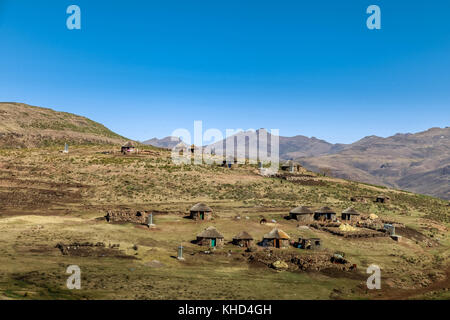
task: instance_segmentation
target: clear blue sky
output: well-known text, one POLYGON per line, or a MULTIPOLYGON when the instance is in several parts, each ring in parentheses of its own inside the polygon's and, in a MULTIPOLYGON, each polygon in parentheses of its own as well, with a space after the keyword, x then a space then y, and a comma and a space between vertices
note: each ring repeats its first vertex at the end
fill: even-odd
POLYGON ((204 128, 233 129, 279 128, 281 135, 290 136, 300 134, 317 137, 333 142, 349 143, 368 135, 388 136, 400 132, 418 132, 434 126, 449 126, 450 120, 450 1, 362 0, 355 1, 245 0, 167 0, 151 1, 62 0, 50 1, 0 0, 0 101, 16 101, 84 115, 127 137, 139 140, 167 136, 176 128, 193 129, 193 120, 203 120, 204 128), (82 31, 71 31, 66 28, 66 8, 73 3, 79 5, 82 12, 82 31), (373 3, 379 5, 382 13, 382 30, 368 30, 366 26, 366 8, 373 3))

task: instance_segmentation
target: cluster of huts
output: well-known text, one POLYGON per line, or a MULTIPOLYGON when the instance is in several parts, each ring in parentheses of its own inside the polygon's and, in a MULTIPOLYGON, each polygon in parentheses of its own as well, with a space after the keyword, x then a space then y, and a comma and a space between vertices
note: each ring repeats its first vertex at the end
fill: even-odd
MULTIPOLYGON (((262 241, 257 244, 263 247, 288 248, 291 244, 291 239, 289 235, 282 230, 277 228, 275 228, 268 233, 264 235, 262 241)), ((196 243, 201 246, 218 247, 225 245, 224 237, 214 226, 210 226, 197 235, 196 243)), ((252 247, 254 244, 254 239, 247 231, 242 231, 233 237, 231 244, 246 248, 252 247)), ((307 249, 316 249, 321 247, 321 240, 318 238, 299 238, 297 243, 296 241, 293 247, 307 249)))
MULTIPOLYGON (((336 212, 327 206, 314 210, 306 206, 300 206, 291 210, 289 214, 289 219, 293 219, 305 223, 311 223, 315 221, 324 222, 334 222, 338 220, 336 212)), ((259 245, 264 247, 285 248, 289 246, 291 242, 290 236, 280 229, 276 228, 265 235, 259 245)), ((224 237, 216 228, 211 226, 206 229, 197 235, 196 243, 200 245, 204 245, 212 247, 220 246, 224 244, 224 237)), ((196 203, 190 210, 190 218, 197 221, 211 221, 213 216, 213 211, 210 207, 203 203, 196 203)), ((247 231, 242 231, 232 238, 232 244, 244 247, 250 247, 255 243, 253 238, 247 231)), ((321 245, 321 240, 318 238, 300 238, 294 243, 294 247, 309 249, 318 249, 321 245)), ((341 212, 341 222, 351 223, 359 221, 361 214, 352 207, 350 207, 341 212)))
MULTIPOLYGON (((315 221, 337 221, 337 215, 335 211, 330 208, 326 206, 320 208, 314 211, 306 206, 300 206, 291 210, 289 214, 289 218, 296 220, 300 222, 309 223, 315 221)), ((353 208, 349 207, 341 213, 341 220, 347 222, 356 222, 360 220, 360 213, 353 208)))
MULTIPOLYGON (((289 218, 302 222, 309 223, 315 221, 337 221, 337 215, 335 211, 330 208, 326 206, 320 208, 314 211, 306 206, 300 206, 291 210, 289 214, 289 218)), ((212 219, 213 215, 213 211, 210 207, 203 203, 196 203, 190 210, 190 218, 194 220, 203 220, 208 221, 212 219)), ((341 220, 347 222, 355 222, 359 221, 360 217, 360 213, 353 208, 352 206, 341 212, 341 220)))
POLYGON ((382 204, 390 202, 390 197, 383 195, 377 195, 373 200, 373 197, 367 196, 353 196, 349 199, 353 202, 359 202, 366 203, 370 201, 372 201, 376 203, 382 203, 382 204))

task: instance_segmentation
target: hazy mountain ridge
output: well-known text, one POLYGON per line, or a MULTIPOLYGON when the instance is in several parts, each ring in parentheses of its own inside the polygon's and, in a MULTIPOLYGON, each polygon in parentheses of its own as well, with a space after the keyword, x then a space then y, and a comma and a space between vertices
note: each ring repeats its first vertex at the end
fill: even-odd
POLYGON ((312 170, 317 170, 321 168, 329 168, 335 176, 364 182, 389 186, 440 197, 446 199, 450 199, 450 176, 448 168, 450 164, 450 127, 444 128, 434 128, 418 133, 397 134, 393 136, 385 138, 373 136, 366 137, 345 147, 340 151, 334 154, 330 154, 317 157, 297 158, 304 166, 312 170))
POLYGON ((176 137, 169 136, 161 139, 155 138, 157 137, 142 142, 142 144, 149 145, 161 148, 166 148, 171 149, 183 141, 180 138, 176 137))
MULTIPOLYGON (((373 135, 365 137, 351 144, 332 144, 314 137, 310 138, 300 135, 292 137, 279 137, 280 160, 297 160, 310 170, 317 171, 328 169, 334 176, 352 180, 393 187, 435 196, 450 200, 450 180, 448 169, 450 162, 450 128, 445 128, 432 128, 422 132, 414 133, 400 133, 385 138, 373 135)), ((227 140, 231 143, 231 139, 243 139, 250 132, 241 132, 233 136, 208 146, 207 150, 215 149, 216 153, 220 152, 227 140)), ((238 157, 248 156, 249 143, 247 139, 244 146, 238 146, 236 153, 238 157)), ((255 132, 265 131, 269 142, 268 150, 270 150, 271 134, 264 129, 260 129, 255 132)), ((161 142, 152 145, 161 146, 161 142)), ((158 140, 164 141, 169 138, 158 140)))

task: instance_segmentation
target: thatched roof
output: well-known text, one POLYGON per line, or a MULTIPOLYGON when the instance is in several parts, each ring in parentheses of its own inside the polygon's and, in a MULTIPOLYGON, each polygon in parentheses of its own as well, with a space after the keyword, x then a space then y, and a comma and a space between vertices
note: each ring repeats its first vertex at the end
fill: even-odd
POLYGON ((212 212, 212 209, 210 207, 203 203, 197 203, 197 204, 193 206, 190 210, 192 212, 212 212))
POLYGON ((326 206, 323 207, 315 211, 315 213, 324 214, 335 214, 335 212, 330 208, 326 206))
POLYGON ((290 238, 285 232, 280 229, 275 228, 269 233, 264 235, 264 239, 282 239, 289 240, 290 238))
POLYGON ((131 141, 129 141, 125 143, 122 147, 130 148, 134 148, 135 146, 133 142, 131 141))
POLYGON ((253 240, 253 238, 250 234, 245 231, 242 231, 236 235, 233 239, 238 240, 253 240))
POLYGON ((198 233, 197 237, 204 238, 224 238, 222 234, 219 233, 215 227, 211 226, 210 226, 199 234, 198 233))
POLYGON ((343 214, 358 215, 359 215, 361 214, 352 207, 350 207, 348 208, 341 213, 343 214))
POLYGON ((313 213, 311 209, 309 207, 303 206, 298 206, 290 211, 291 214, 311 214, 313 213))

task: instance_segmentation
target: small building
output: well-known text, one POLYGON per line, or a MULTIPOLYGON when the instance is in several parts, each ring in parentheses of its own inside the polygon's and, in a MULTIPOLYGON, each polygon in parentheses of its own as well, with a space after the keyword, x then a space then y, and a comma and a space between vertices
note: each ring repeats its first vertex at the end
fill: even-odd
POLYGON ((282 164, 281 165, 281 169, 282 171, 293 172, 299 172, 301 169, 301 165, 298 163, 291 160, 290 160, 282 164))
POLYGON ((121 152, 125 154, 127 153, 131 153, 136 151, 136 148, 133 142, 131 141, 127 141, 121 148, 121 152))
POLYGON ((362 196, 352 196, 350 199, 350 201, 355 202, 367 203, 367 201, 368 197, 362 196))
POLYGON ((391 236, 395 235, 395 226, 394 226, 391 224, 384 224, 383 229, 386 230, 387 233, 391 236))
POLYGON ((387 196, 379 195, 378 197, 377 195, 375 202, 380 203, 385 203, 389 202, 390 198, 387 196))
POLYGON ((197 203, 197 204, 193 206, 190 210, 190 218, 194 220, 205 220, 207 221, 212 219, 212 210, 210 207, 203 203, 197 203))
POLYGON ((321 246, 321 239, 319 238, 299 238, 298 242, 299 246, 299 248, 304 249, 319 249, 321 246))
POLYGON ((290 237, 283 231, 281 229, 275 228, 269 233, 264 235, 263 239, 262 244, 264 247, 285 248, 289 247, 290 242, 289 244, 290 237))
POLYGON ((245 231, 242 231, 236 235, 233 239, 232 243, 235 245, 237 245, 243 247, 251 247, 253 244, 253 238, 250 234, 245 231))
POLYGON ((312 222, 314 219, 314 214, 312 210, 305 206, 300 206, 291 210, 289 214, 289 218, 292 219, 302 222, 312 222))
POLYGON ((341 217, 342 221, 356 222, 360 220, 360 213, 353 208, 354 207, 350 207, 348 208, 342 212, 341 217))
POLYGON ((314 219, 320 221, 336 221, 336 213, 330 208, 326 206, 323 207, 314 212, 314 219))
POLYGON ((197 235, 197 239, 196 243, 199 245, 205 246, 216 247, 223 246, 224 242, 224 238, 222 234, 218 232, 216 228, 212 226, 208 227, 204 231, 197 235))

